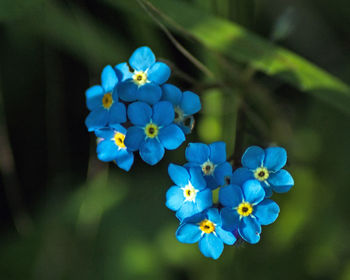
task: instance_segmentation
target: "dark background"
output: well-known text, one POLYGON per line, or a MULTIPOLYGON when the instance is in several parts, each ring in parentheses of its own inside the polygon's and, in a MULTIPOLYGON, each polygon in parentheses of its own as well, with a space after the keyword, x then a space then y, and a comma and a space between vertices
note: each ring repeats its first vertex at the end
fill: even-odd
MULTIPOLYGON (((270 77, 245 64, 223 58, 224 62, 213 59, 209 50, 180 33, 173 33, 179 42, 226 83, 225 89, 204 74, 177 49, 154 21, 139 16, 149 17, 136 1, 113 1, 127 3, 135 13, 128 11, 112 1, 96 1, 2 0, 0 4, 0 279, 292 279, 350 279, 350 224, 349 220, 350 134, 349 114, 274 77, 270 77), (203 108, 196 118, 196 126, 188 141, 210 142, 220 140, 226 141, 229 156, 234 152, 235 165, 246 147, 253 145, 280 145, 288 150, 288 168, 295 180, 295 186, 289 193, 273 196, 281 208, 280 216, 274 224, 263 228, 262 239, 257 245, 243 244, 226 248, 218 261, 203 258, 196 245, 181 244, 174 238, 178 220, 165 206, 165 193, 171 183, 166 172, 169 162, 184 163, 184 144, 177 151, 167 151, 164 159, 154 167, 148 166, 137 157, 132 170, 127 174, 115 166, 97 162, 94 136, 86 131, 84 120, 87 114, 84 92, 89 86, 99 83, 100 72, 107 63, 113 65, 127 60, 133 50, 142 45, 150 46, 157 57, 168 62, 174 72, 169 82, 200 94, 203 108)), ((251 31, 300 55, 350 84, 350 7, 347 1, 308 0, 260 1, 247 0, 187 1, 180 0, 241 25, 251 31)))

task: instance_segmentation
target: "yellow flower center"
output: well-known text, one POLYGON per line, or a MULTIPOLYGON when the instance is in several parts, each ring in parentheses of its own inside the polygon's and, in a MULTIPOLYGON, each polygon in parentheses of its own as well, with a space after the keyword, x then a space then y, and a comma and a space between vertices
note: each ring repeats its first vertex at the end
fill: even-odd
POLYGON ((109 109, 112 106, 113 102, 112 94, 111 93, 108 93, 104 94, 104 95, 102 99, 102 104, 105 109, 109 109))
POLYGON ((157 137, 159 130, 158 126, 156 124, 150 123, 148 124, 147 124, 144 130, 147 137, 152 138, 153 138, 157 137))
POLYGON ((184 188, 182 188, 183 192, 183 194, 185 198, 186 201, 190 201, 195 202, 195 200, 198 190, 196 190, 192 185, 190 181, 184 188))
POLYGON ((125 135, 119 132, 116 132, 114 135, 113 139, 116 145, 121 149, 125 149, 126 147, 124 143, 125 137, 125 135))
POLYGON ((133 76, 133 80, 136 85, 141 86, 148 82, 147 76, 146 72, 142 71, 135 71, 133 76))
POLYGON ((250 203, 246 202, 242 202, 237 208, 237 211, 240 216, 249 216, 253 211, 253 207, 250 203))
POLYGON ((206 219, 204 220, 202 220, 199 225, 200 228, 203 232, 208 234, 213 232, 215 229, 215 227, 214 223, 206 219))
POLYGON ((264 180, 268 179, 269 175, 269 171, 264 167, 261 167, 257 168, 254 172, 254 176, 257 180, 262 181, 266 181, 264 180))
POLYGON ((215 168, 214 164, 210 161, 209 160, 207 161, 201 165, 202 170, 205 176, 206 175, 212 175, 215 169, 215 168))

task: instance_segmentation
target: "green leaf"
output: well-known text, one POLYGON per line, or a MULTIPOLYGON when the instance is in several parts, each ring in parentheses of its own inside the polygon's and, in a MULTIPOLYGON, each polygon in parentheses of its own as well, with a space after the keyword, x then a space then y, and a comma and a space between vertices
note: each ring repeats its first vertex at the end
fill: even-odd
MULTIPOLYGON (((275 76, 303 91, 310 93, 339 108, 350 113, 350 90, 349 86, 336 77, 330 74, 303 58, 286 49, 280 47, 234 23, 224 19, 214 16, 208 12, 200 9, 199 7, 181 0, 174 1, 170 0, 151 0, 151 2, 166 20, 166 24, 175 31, 182 33, 189 34, 205 46, 212 50, 225 55, 229 58, 239 62, 246 63, 255 68, 271 76, 275 76)), ((120 1, 104 0, 114 6, 123 9, 139 18, 143 18, 147 20, 151 20, 142 9, 137 9, 135 1, 120 1)))

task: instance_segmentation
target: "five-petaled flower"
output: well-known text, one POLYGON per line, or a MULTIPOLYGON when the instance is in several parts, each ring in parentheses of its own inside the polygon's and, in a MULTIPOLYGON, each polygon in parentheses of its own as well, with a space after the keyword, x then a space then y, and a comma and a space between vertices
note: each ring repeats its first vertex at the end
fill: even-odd
POLYGON ((86 92, 86 102, 88 109, 92 112, 90 112, 85 121, 88 131, 93 131, 97 129, 102 128, 110 124, 115 124, 122 123, 126 122, 126 109, 124 104, 118 102, 118 95, 116 90, 116 86, 118 83, 118 79, 116 74, 113 68, 109 65, 103 69, 101 76, 101 85, 96 85, 89 88, 86 92))
POLYGON ((98 138, 98 144, 96 149, 98 158, 102 161, 107 162, 114 161, 120 168, 124 170, 129 171, 134 161, 134 157, 133 153, 126 147, 124 142, 126 130, 124 127, 118 124, 114 124, 109 127, 96 130, 95 133, 98 138))
POLYGON ((249 180, 244 183, 242 187, 237 185, 231 184, 220 189, 219 194, 219 201, 225 207, 221 210, 221 214, 223 222, 223 228, 232 232, 238 231, 238 233, 245 241, 254 244, 260 241, 261 225, 268 225, 274 222, 277 218, 280 210, 278 205, 273 201, 269 199, 265 199, 265 192, 258 180, 249 180))
POLYGON ((212 191, 208 188, 206 188, 206 182, 198 169, 192 168, 187 169, 181 166, 173 164, 170 164, 168 168, 168 172, 172 180, 176 185, 171 187, 166 194, 166 206, 170 209, 176 212, 176 216, 181 220, 203 211, 204 210, 212 206, 212 191))
POLYGON ((186 91, 182 92, 179 88, 171 84, 164 84, 162 87, 163 93, 162 100, 168 101, 172 103, 174 107, 175 115, 174 122, 183 130, 185 134, 189 134, 191 131, 194 124, 194 119, 192 115, 200 111, 201 107, 201 103, 198 95, 190 91, 186 91))
POLYGON ((240 185, 245 181, 251 179, 255 179, 260 182, 266 193, 266 197, 270 197, 272 195, 272 191, 279 193, 283 193, 289 191, 294 184, 294 180, 288 171, 281 169, 285 166, 287 159, 287 154, 284 148, 278 147, 270 147, 265 150, 257 146, 250 146, 245 152, 242 157, 242 168, 238 168, 232 175, 232 181, 239 185, 240 185))
POLYGON ((186 158, 189 162, 185 166, 199 168, 202 172, 209 188, 214 189, 225 184, 225 178, 232 175, 232 167, 226 160, 226 144, 223 142, 215 142, 208 145, 201 143, 190 143, 187 147, 185 153, 186 158))
POLYGON ((222 228, 222 221, 218 209, 214 208, 210 208, 210 209, 186 219, 183 222, 179 227, 176 233, 176 236, 179 241, 183 243, 194 243, 199 242, 199 248, 203 255, 211 258, 215 259, 219 258, 224 248, 224 243, 228 245, 232 245, 236 242, 236 238, 231 232, 226 230, 222 228))
POLYGON ((171 150, 178 148, 185 140, 185 136, 182 130, 178 126, 173 123, 174 117, 174 112, 172 104, 166 101, 160 101, 151 108, 150 105, 143 102, 135 102, 129 105, 128 110, 128 115, 129 119, 134 126, 128 128, 125 141, 126 146, 132 151, 138 150, 141 157, 145 162, 151 165, 154 165, 160 161, 163 157, 166 149, 171 150))
POLYGON ((118 64, 115 68, 118 74, 121 79, 121 83, 118 84, 118 90, 119 96, 123 101, 130 102, 137 100, 145 102, 149 104, 154 104, 160 100, 162 93, 160 86, 168 80, 171 72, 169 66, 162 62, 157 62, 154 54, 150 48, 146 46, 144 46, 135 50, 129 60, 129 65, 132 69, 131 71, 126 63, 118 64))

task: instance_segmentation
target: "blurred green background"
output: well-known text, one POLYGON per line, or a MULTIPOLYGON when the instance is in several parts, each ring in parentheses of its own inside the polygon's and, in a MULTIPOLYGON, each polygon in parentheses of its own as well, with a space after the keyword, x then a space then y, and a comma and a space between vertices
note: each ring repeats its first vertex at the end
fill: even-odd
POLYGON ((350 279, 350 206, 349 202, 350 134, 350 79, 350 6, 347 0, 304 0, 162 0, 142 1, 106 0, 100 1, 0 0, 0 279, 270 279, 350 279), (126 61, 134 49, 143 45, 150 46, 159 59, 167 62, 173 70, 170 82, 199 93, 204 107, 196 119, 196 126, 188 141, 210 142, 220 140, 226 141, 229 154, 237 167, 243 150, 250 145, 280 145, 288 150, 288 169, 294 176, 295 186, 289 193, 273 197, 281 206, 280 216, 274 224, 263 228, 261 241, 256 245, 242 244, 226 248, 218 261, 203 258, 196 245, 181 244, 174 238, 178 223, 173 213, 165 207, 165 193, 171 182, 166 172, 169 162, 184 163, 184 145, 176 151, 168 151, 164 159, 155 167, 148 166, 138 158, 129 174, 115 167, 96 160, 94 136, 86 131, 84 120, 87 114, 84 92, 90 86, 99 82, 100 72, 105 65, 126 61))

